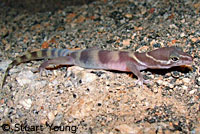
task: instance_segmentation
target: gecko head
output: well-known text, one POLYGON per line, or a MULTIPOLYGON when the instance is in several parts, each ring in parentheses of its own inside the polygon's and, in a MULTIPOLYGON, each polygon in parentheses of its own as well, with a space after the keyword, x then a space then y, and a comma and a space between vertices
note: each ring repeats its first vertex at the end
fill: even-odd
POLYGON ((155 66, 155 68, 170 68, 175 66, 190 65, 191 65, 193 60, 192 56, 184 52, 179 48, 175 47, 162 47, 164 48, 157 49, 153 51, 151 51, 147 53, 146 52, 146 56, 152 60, 155 66))
POLYGON ((191 65, 193 60, 192 56, 184 52, 179 48, 175 47, 171 47, 168 49, 172 49, 169 51, 169 61, 171 65, 176 66, 187 65, 191 65))

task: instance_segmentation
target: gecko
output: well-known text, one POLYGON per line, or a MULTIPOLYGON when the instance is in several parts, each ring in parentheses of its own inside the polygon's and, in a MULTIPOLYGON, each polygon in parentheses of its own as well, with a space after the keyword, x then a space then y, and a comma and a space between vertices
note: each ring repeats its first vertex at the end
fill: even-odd
POLYGON ((179 48, 173 46, 171 47, 164 47, 150 51, 141 53, 130 51, 118 51, 104 50, 96 48, 80 49, 78 50, 60 49, 55 48, 51 49, 44 49, 37 51, 29 52, 22 56, 16 57, 8 66, 5 72, 1 84, 2 88, 5 82, 5 81, 10 69, 19 64, 30 61, 40 59, 49 59, 43 62, 40 66, 38 70, 40 72, 44 71, 47 66, 52 65, 72 65, 79 66, 83 68, 93 69, 114 70, 125 72, 131 72, 139 79, 135 82, 141 85, 148 82, 144 80, 140 71, 147 69, 167 69, 172 67, 184 65, 191 65, 193 60, 192 56, 184 52, 179 48))

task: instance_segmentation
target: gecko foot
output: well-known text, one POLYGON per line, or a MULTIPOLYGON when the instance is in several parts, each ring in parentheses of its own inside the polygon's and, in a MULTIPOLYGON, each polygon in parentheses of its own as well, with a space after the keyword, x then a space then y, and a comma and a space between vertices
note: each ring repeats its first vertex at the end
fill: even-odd
POLYGON ((143 87, 145 83, 147 86, 147 84, 151 84, 153 83, 149 80, 147 80, 141 79, 143 80, 139 79, 135 81, 135 84, 143 87))
POLYGON ((49 70, 44 69, 46 68, 41 67, 40 66, 38 70, 40 74, 41 77, 43 74, 47 76, 49 74, 49 70))
POLYGON ((139 86, 143 85, 143 81, 138 79, 138 80, 135 81, 135 85, 139 85, 139 86))

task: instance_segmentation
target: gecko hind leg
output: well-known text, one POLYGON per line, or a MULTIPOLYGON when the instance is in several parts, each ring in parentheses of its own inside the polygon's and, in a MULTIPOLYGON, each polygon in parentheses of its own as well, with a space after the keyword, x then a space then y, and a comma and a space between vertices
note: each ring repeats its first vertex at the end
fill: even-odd
POLYGON ((42 72, 44 72, 48 75, 48 73, 46 69, 45 68, 50 65, 73 65, 74 64, 73 59, 72 57, 68 56, 62 56, 64 57, 59 57, 52 59, 46 61, 41 64, 38 70, 39 70, 41 76, 42 72))

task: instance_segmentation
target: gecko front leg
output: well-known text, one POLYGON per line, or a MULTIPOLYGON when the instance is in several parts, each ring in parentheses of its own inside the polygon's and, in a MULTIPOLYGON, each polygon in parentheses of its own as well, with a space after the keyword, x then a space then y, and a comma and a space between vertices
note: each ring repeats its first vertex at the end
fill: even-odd
POLYGON ((142 75, 140 71, 137 67, 138 66, 133 63, 129 62, 125 65, 127 66, 127 70, 132 72, 133 74, 137 76, 138 79, 135 83, 139 85, 142 85, 142 87, 144 82, 146 84, 149 83, 151 82, 148 80, 144 80, 142 75))

